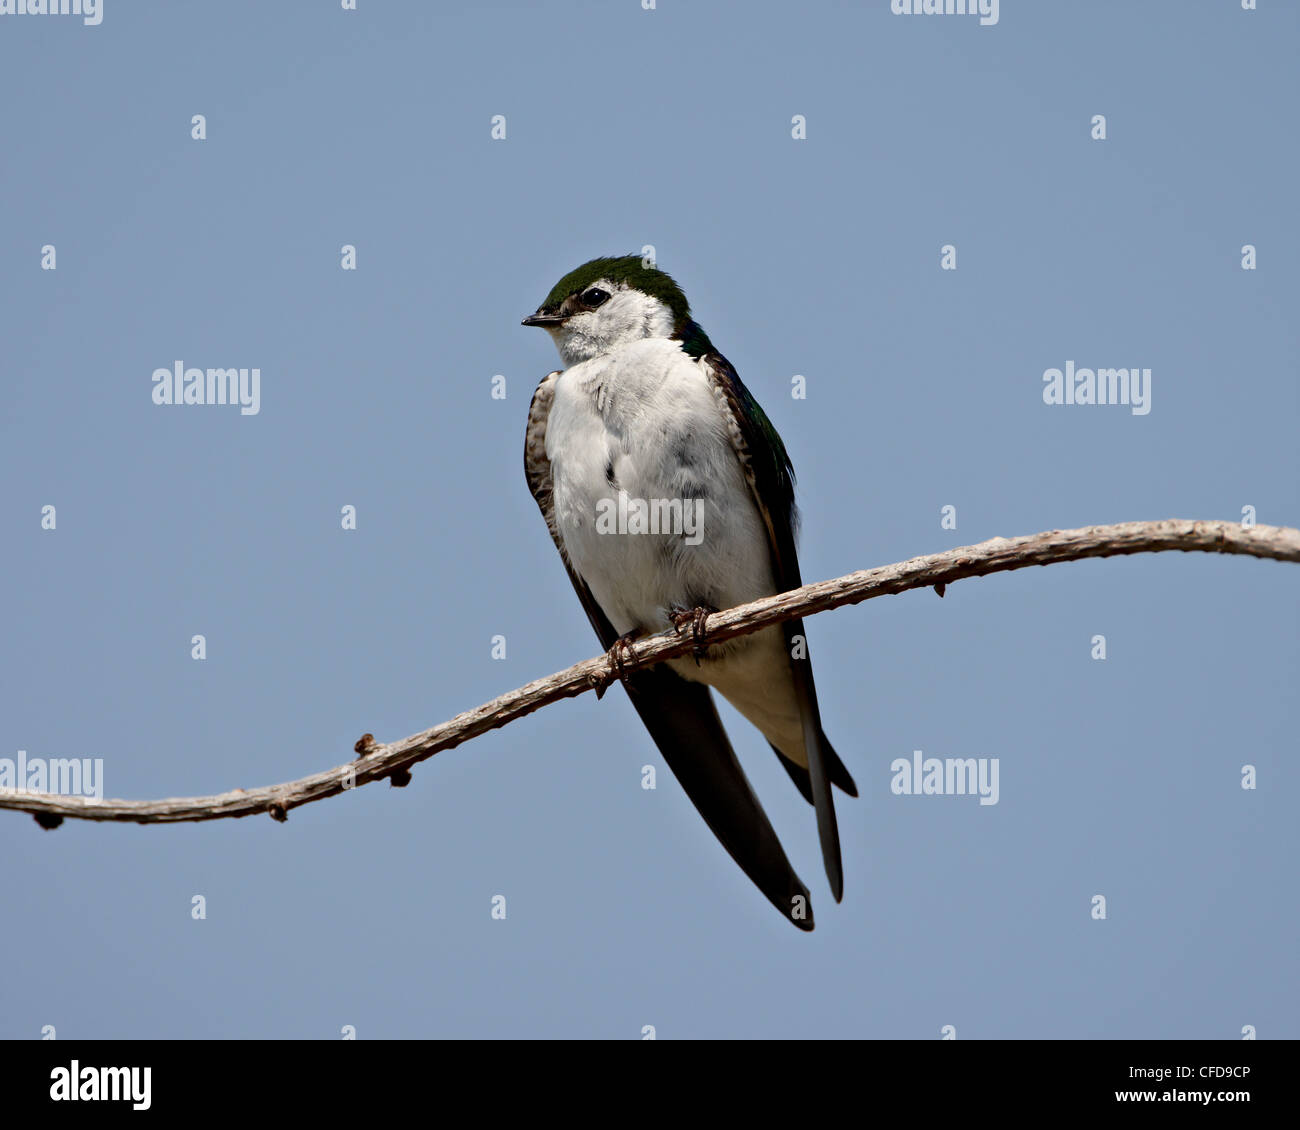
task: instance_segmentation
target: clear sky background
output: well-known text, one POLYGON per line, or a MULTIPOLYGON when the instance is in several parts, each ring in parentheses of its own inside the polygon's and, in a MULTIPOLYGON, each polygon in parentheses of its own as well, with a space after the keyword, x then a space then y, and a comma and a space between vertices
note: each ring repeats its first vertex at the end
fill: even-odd
MULTIPOLYGON (((1003 2, 999 18, 892 16, 887 0, 834 3, 388 3, 107 1, 99 27, 72 17, 0 16, 0 511, 5 629, 0 661, 0 757, 103 757, 109 797, 194 796, 285 781, 348 762, 357 736, 402 737, 599 650, 522 478, 522 436, 531 389, 559 361, 546 334, 518 326, 559 276, 592 256, 654 249, 784 436, 800 478, 803 576, 812 581, 1000 535, 1166 516, 1298 525, 1296 207, 1299 7, 1277 1, 1003 2), (261 411, 153 404, 151 372, 175 363, 261 368, 261 411), (1153 409, 1044 405, 1042 373, 1065 365, 1151 368, 1153 409)), ((806 936, 783 922, 718 845, 669 773, 621 691, 560 703, 419 766, 405 791, 378 784, 271 818, 146 828, 71 822, 45 833, 26 815, 0 811, 0 1037, 175 1037, 514 1037, 792 1037, 979 1038, 1300 1036, 1297 701, 1300 572, 1276 562, 1170 553, 1021 571, 818 615, 808 625, 825 725, 863 793, 839 803, 847 893, 830 900, 810 810, 754 729, 723 707, 739 754, 813 899, 818 929, 806 936), (1000 801, 892 795, 890 761, 925 755, 1000 758, 1000 801)))

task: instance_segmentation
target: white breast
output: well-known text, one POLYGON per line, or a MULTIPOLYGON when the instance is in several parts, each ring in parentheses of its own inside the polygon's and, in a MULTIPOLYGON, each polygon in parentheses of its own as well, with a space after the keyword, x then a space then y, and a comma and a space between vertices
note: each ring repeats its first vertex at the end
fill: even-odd
POLYGON ((669 610, 705 605, 724 608, 774 592, 766 533, 730 441, 723 409, 699 363, 681 351, 679 342, 648 338, 570 368, 559 376, 547 427, 547 453, 552 469, 556 522, 571 561, 618 632, 666 630, 669 610), (620 488, 630 501, 694 503, 700 524, 693 546, 684 533, 601 533, 596 518, 617 505, 620 488))
MULTIPOLYGON (((555 518, 567 555, 617 632, 661 632, 670 628, 669 611, 704 606, 723 609, 776 592, 766 531, 732 446, 727 416, 700 364, 667 339, 646 339, 576 365, 558 376, 546 431, 546 448, 552 471, 555 518), (596 520, 600 505, 616 500, 619 488, 635 499, 703 499, 700 543, 692 546, 682 534, 599 533, 596 520)), ((792 760, 806 766, 802 726, 781 628, 772 628, 710 649, 702 664, 689 657, 668 664, 682 677, 714 686, 792 760)))

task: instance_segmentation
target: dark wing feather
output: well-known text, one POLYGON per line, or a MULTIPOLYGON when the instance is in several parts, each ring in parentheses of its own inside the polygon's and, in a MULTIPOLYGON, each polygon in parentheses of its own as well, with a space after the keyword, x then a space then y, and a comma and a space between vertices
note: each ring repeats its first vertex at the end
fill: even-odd
POLYGON ((685 680, 664 665, 657 666, 630 674, 625 681, 626 692, 673 773, 721 844, 781 914, 803 930, 813 930, 814 922, 809 891, 794 871, 729 742, 708 687, 685 680))
POLYGON ((526 479, 530 490, 546 522, 549 533, 560 554, 571 582, 604 648, 609 649, 617 638, 617 634, 586 584, 571 566, 554 520, 553 489, 550 463, 546 453, 546 426, 554 393, 554 385, 561 371, 553 371, 538 384, 531 402, 526 430, 524 458, 526 479))
MULTIPOLYGON (((667 667, 661 665, 629 674, 624 681, 625 690, 670 768, 714 834, 748 876, 781 913, 801 929, 812 930, 814 923, 809 892, 792 868, 733 751, 707 687, 684 680, 667 667)), ((550 464, 545 451, 545 433, 558 372, 549 374, 539 385, 531 402, 525 441, 525 471, 529 488, 541 511, 574 588, 602 644, 607 649, 613 645, 617 634, 584 581, 572 568, 555 524, 550 464)))
MULTIPOLYGON (((722 399, 734 429, 732 439, 758 508, 768 530, 773 574, 779 592, 789 591, 802 585, 796 551, 797 512, 794 501, 794 474, 789 456, 777 431, 729 361, 715 350, 704 354, 701 362, 722 399)), ((807 771, 786 765, 794 782, 814 803, 825 869, 836 901, 841 901, 843 889, 841 852, 831 786, 832 778, 847 778, 850 795, 857 794, 851 779, 822 730, 812 670, 801 618, 786 621, 782 626, 800 711, 808 763, 807 771), (796 637, 804 637, 800 659, 793 658, 796 637), (803 791, 801 777, 806 772, 808 789, 803 791)))

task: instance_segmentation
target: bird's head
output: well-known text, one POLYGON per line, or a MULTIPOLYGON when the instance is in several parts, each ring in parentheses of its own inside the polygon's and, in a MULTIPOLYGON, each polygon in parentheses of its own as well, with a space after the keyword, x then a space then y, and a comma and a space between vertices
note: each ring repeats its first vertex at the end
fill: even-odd
POLYGON ((522 325, 543 327, 550 333, 566 365, 572 365, 644 338, 679 339, 687 350, 697 355, 711 348, 703 332, 690 318, 689 303, 671 276, 646 264, 640 256, 595 258, 561 278, 535 313, 523 319, 522 325))

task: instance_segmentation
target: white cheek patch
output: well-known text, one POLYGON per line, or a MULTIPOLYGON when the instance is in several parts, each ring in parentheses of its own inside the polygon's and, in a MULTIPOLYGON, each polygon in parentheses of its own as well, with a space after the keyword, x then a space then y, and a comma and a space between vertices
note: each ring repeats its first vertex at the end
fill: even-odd
POLYGON ((591 285, 611 291, 611 297, 598 308, 573 315, 555 334, 558 349, 567 364, 575 364, 600 354, 612 352, 632 342, 649 338, 669 338, 675 325, 672 311, 658 299, 635 290, 618 288, 607 280, 599 280, 591 285))

